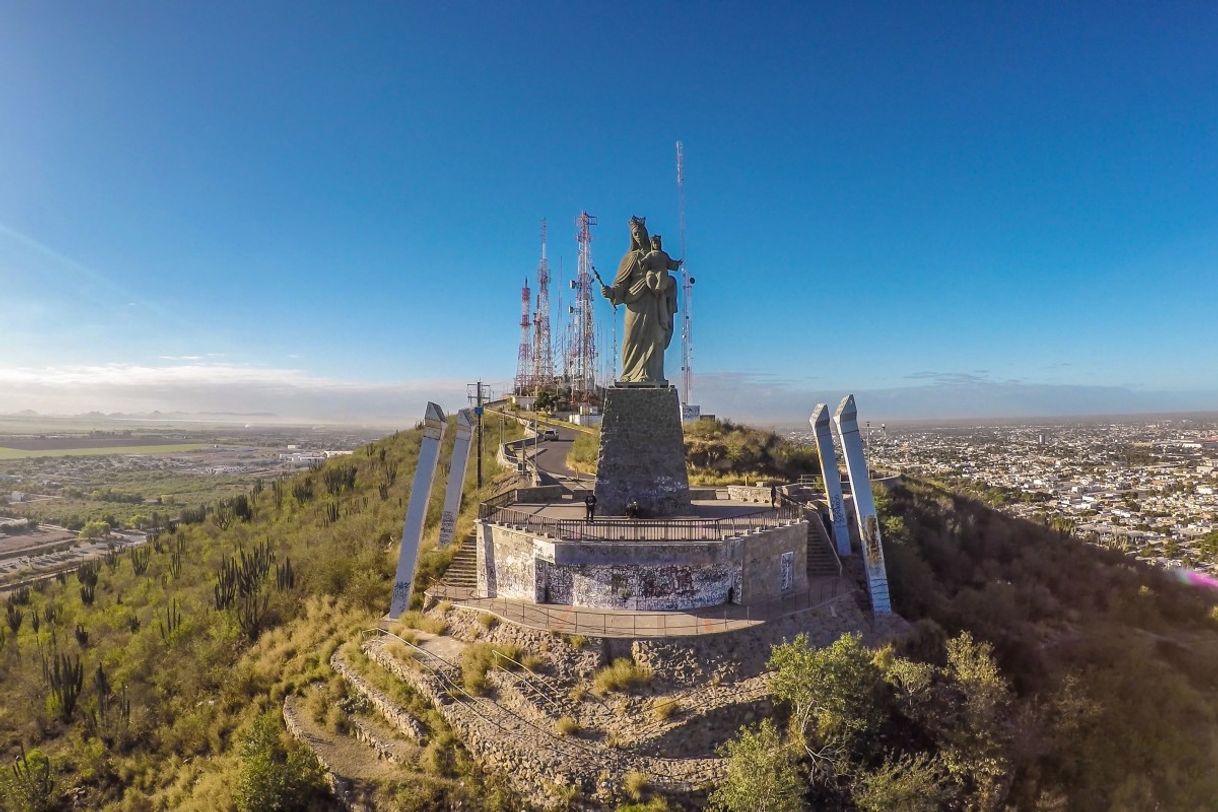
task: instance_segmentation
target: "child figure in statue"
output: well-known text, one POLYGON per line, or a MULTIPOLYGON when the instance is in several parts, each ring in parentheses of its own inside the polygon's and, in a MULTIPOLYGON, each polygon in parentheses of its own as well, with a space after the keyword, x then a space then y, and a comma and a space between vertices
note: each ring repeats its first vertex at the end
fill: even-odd
POLYGON ((673 316, 676 311, 676 281, 667 271, 680 269, 683 260, 671 258, 662 248, 662 239, 660 234, 650 236, 651 250, 642 257, 640 264, 643 271, 646 287, 657 295, 661 302, 659 310, 667 337, 665 347, 671 339, 673 327, 673 316))

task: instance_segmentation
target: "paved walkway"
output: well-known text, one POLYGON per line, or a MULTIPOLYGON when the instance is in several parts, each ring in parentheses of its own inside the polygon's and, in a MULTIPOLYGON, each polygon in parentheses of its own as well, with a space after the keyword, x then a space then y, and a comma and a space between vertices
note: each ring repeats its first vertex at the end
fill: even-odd
POLYGON ((745 629, 795 613, 825 606, 843 599, 852 599, 856 590, 847 579, 836 578, 812 578, 809 590, 788 600, 755 606, 722 605, 702 610, 680 611, 643 611, 594 609, 551 604, 541 604, 502 598, 482 598, 453 594, 445 596, 442 588, 429 590, 434 597, 445 597, 455 604, 495 615, 517 624, 544 631, 605 637, 678 637, 729 632, 745 629))

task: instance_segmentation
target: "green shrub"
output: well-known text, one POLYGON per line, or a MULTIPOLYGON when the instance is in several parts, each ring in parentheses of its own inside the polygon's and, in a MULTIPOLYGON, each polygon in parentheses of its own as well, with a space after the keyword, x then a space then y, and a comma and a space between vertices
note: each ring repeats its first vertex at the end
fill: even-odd
POLYGON ((237 808, 242 812, 262 812, 269 810, 307 808, 310 800, 326 792, 323 771, 311 751, 294 741, 285 741, 278 713, 269 709, 259 716, 241 746, 241 764, 236 793, 237 808))

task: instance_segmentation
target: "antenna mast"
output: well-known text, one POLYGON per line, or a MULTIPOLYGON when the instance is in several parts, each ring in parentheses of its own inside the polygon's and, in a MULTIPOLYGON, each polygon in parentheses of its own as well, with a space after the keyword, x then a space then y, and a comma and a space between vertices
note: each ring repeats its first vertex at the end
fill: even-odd
POLYGON ((577 275, 572 285, 576 290, 576 303, 572 308, 574 345, 568 349, 572 359, 572 399, 577 402, 588 402, 596 393, 596 342, 592 293, 592 267, 590 251, 591 229, 596 223, 596 218, 585 211, 576 218, 579 251, 577 275))
MULTIPOLYGON (((683 260, 681 271, 684 305, 682 313, 682 401, 685 405, 691 402, 693 374, 692 365, 693 348, 692 333, 692 291, 694 280, 688 269, 688 262, 683 260)), ((680 247, 682 259, 687 260, 686 231, 683 142, 676 141, 676 179, 678 198, 680 247)))
POLYGON ((537 274, 537 292, 536 307, 533 318, 534 333, 533 348, 532 387, 536 390, 552 385, 554 372, 550 326, 549 281, 550 276, 546 248, 547 223, 544 217, 541 221, 541 253, 537 274))
POLYGON ((531 344, 531 323, 530 314, 531 294, 526 278, 523 282, 521 296, 521 316, 520 321, 521 335, 518 353, 518 365, 514 384, 515 394, 527 394, 531 388, 532 359, 531 344))

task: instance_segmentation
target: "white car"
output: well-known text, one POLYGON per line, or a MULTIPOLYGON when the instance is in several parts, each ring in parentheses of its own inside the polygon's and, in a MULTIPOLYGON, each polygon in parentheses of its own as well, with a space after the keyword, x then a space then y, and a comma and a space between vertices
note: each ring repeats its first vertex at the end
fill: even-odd
POLYGON ((560 438, 557 430, 553 428, 544 428, 540 430, 540 437, 544 440, 556 440, 560 438))

